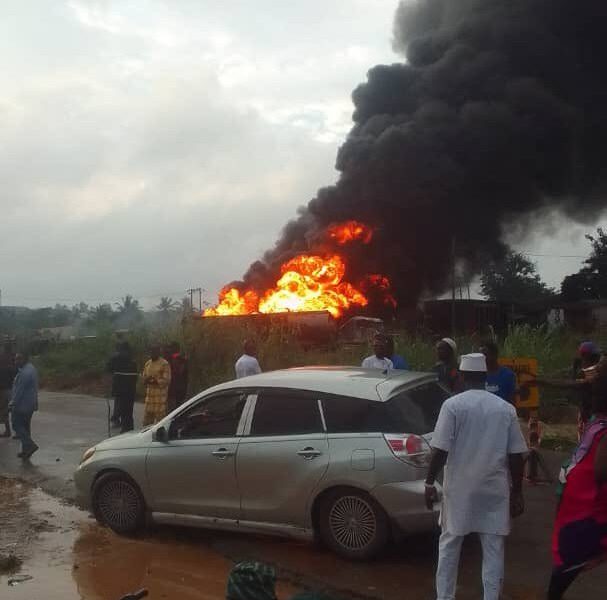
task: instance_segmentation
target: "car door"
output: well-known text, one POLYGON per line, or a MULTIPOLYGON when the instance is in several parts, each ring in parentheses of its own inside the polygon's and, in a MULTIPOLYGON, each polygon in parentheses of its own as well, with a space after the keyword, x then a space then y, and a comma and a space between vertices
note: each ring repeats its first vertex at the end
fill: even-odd
POLYGON ((308 503, 312 493, 319 483, 328 468, 329 457, 327 437, 317 395, 296 390, 273 390, 260 390, 252 405, 250 421, 247 433, 241 440, 237 457, 237 474, 241 495, 243 520, 287 524, 303 527, 309 526, 308 503))
POLYGON ((248 394, 242 391, 232 391, 207 396, 188 408, 173 419, 169 428, 168 441, 153 441, 146 462, 147 475, 153 502, 153 511, 238 519, 240 510, 240 496, 235 473, 235 463, 240 435, 244 426, 243 412, 248 394))

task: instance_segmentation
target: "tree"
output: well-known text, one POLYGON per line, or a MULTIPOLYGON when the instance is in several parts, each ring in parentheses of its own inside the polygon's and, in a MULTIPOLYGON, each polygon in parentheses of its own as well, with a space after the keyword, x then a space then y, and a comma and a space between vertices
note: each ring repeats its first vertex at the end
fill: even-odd
POLYGON ((156 308, 160 315, 161 319, 164 323, 168 322, 170 318, 172 313, 174 313, 177 308, 179 304, 169 297, 161 297, 160 301, 156 308))
POLYGON ((590 255, 584 262, 584 266, 576 273, 565 277, 561 285, 561 295, 564 301, 573 302, 587 300, 607 299, 607 233, 601 228, 597 228, 597 234, 584 236, 590 241, 592 247, 590 255))
POLYGON ((490 262, 481 274, 481 294, 489 300, 514 304, 525 304, 550 299, 555 295, 555 291, 547 286, 541 279, 537 272, 535 264, 529 260, 521 253, 509 251, 503 260, 498 262, 494 261, 490 262))
POLYGON ((126 326, 139 324, 143 319, 143 314, 138 300, 134 299, 132 295, 127 295, 119 302, 115 302, 118 314, 118 318, 121 324, 126 326))
POLYGON ((162 313, 167 315, 178 307, 178 303, 174 301, 169 297, 161 297, 159 304, 156 307, 157 310, 162 313))
POLYGON ((116 302, 116 307, 119 314, 125 315, 130 314, 141 311, 138 300, 134 299, 132 295, 126 295, 120 302, 116 302))
POLYGON ((96 307, 90 310, 88 320, 91 324, 95 326, 104 325, 110 324, 113 320, 115 314, 110 304, 101 304, 96 307))
POLYGON ((73 306, 72 306, 71 310, 73 315, 76 319, 81 318, 88 316, 90 312, 90 308, 85 302, 81 302, 73 306))

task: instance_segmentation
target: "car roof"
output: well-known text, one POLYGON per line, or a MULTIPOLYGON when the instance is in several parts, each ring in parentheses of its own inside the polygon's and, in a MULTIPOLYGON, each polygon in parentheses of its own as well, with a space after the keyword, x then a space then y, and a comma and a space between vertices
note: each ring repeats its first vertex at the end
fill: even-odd
POLYGON ((429 381, 436 380, 436 374, 397 370, 364 369, 359 367, 337 366, 318 366, 316 367, 301 367, 267 372, 227 382, 211 388, 207 393, 231 389, 249 389, 258 387, 271 388, 288 388, 347 396, 376 401, 386 401, 397 391, 429 381))

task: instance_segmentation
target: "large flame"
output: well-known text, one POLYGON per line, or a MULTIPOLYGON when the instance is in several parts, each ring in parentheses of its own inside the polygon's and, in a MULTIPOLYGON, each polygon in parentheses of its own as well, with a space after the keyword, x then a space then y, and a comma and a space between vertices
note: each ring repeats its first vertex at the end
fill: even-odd
MULTIPOLYGON (((301 254, 284 263, 281 268, 281 275, 274 287, 259 293, 252 289, 243 290, 228 286, 220 291, 218 305, 204 311, 204 316, 242 315, 257 313, 301 312, 310 311, 327 311, 335 318, 340 317, 344 311, 353 306, 365 307, 369 302, 367 295, 372 288, 380 293, 382 298, 387 298, 387 304, 397 305, 390 293, 390 282, 384 275, 370 275, 363 279, 357 287, 345 281, 346 265, 343 258, 337 254, 324 256, 301 254)), ((374 230, 361 222, 349 221, 331 226, 327 230, 327 236, 341 245, 355 241, 370 243, 374 230)))
POLYGON ((327 231, 328 236, 337 242, 338 244, 343 245, 355 241, 360 241, 365 244, 371 243, 374 231, 372 228, 365 224, 354 220, 351 220, 346 222, 333 225, 328 228, 327 231))
POLYGON ((248 290, 242 293, 237 288, 224 287, 219 294, 219 302, 217 306, 208 309, 204 311, 204 316, 214 316, 243 315, 258 312, 259 298, 257 294, 252 290, 248 290))
POLYGON ((297 312, 327 310, 336 318, 340 316, 344 310, 353 305, 365 306, 368 302, 366 297, 350 284, 342 282, 345 272, 345 264, 341 257, 337 255, 324 259, 319 256, 299 255, 286 263, 281 267, 282 276, 278 281, 275 288, 267 292, 259 303, 259 313, 271 313, 289 311, 297 312))

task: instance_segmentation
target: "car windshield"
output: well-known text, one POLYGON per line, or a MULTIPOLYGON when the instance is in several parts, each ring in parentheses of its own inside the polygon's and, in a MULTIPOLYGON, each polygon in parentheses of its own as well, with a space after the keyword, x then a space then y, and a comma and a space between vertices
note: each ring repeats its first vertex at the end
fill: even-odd
POLYGON ((387 402, 387 406, 392 422, 391 433, 400 432, 421 435, 429 433, 434 430, 442 404, 451 394, 437 382, 429 382, 419 386, 399 393, 387 402))

